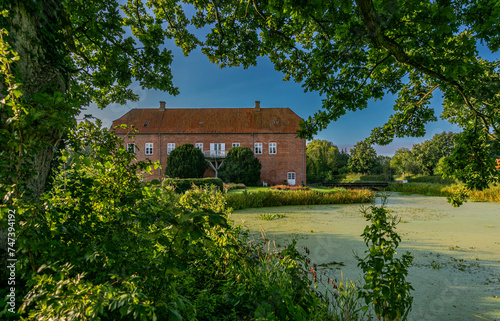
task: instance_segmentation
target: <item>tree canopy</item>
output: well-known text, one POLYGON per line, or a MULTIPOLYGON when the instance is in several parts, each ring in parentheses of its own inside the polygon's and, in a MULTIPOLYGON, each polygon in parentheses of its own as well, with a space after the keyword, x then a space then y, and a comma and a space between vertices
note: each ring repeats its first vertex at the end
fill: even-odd
MULTIPOLYGON (((397 95, 393 114, 383 126, 373 129, 370 137, 371 143, 388 144, 396 137, 412 136, 421 137, 426 134, 425 125, 438 119, 430 99, 438 92, 443 96, 443 111, 440 117, 461 127, 468 139, 466 143, 479 150, 486 140, 500 141, 499 83, 499 61, 490 61, 480 56, 478 47, 482 44, 493 52, 498 52, 500 45, 500 25, 497 20, 500 15, 500 3, 492 1, 476 0, 420 1, 357 0, 353 1, 298 1, 289 2, 277 1, 255 2, 240 6, 240 1, 227 1, 209 6, 200 1, 192 1, 198 11, 193 20, 197 26, 210 26, 211 30, 202 46, 210 60, 222 66, 248 66, 256 64, 258 56, 269 56, 276 69, 283 72, 285 81, 292 78, 303 85, 305 91, 316 91, 325 97, 322 109, 302 123, 300 134, 308 139, 347 112, 366 108, 369 101, 383 98, 387 95, 397 95)), ((468 170, 478 174, 465 176, 488 181, 494 176, 475 165, 468 170)), ((471 161, 475 157, 472 151, 461 156, 471 161)), ((468 187, 481 185, 473 183, 468 187)))
POLYGON ((423 142, 413 146, 412 151, 419 172, 424 175, 433 175, 437 169, 437 165, 440 159, 451 155, 455 145, 455 140, 456 134, 449 132, 444 132, 439 134, 434 135, 432 139, 423 142))
POLYGON ((338 174, 342 164, 341 154, 337 146, 336 146, 331 142, 324 140, 313 140, 307 144, 306 156, 307 158, 307 172, 308 176, 317 177, 324 177, 328 173, 338 174))
POLYGON ((402 174, 403 181, 405 179, 405 175, 409 173, 416 173, 418 168, 413 155, 412 151, 404 147, 397 150, 391 160, 391 166, 395 169, 398 174, 402 174))
POLYGON ((378 157, 377 159, 377 154, 374 148, 365 141, 360 141, 350 150, 351 156, 349 160, 348 165, 351 171, 355 173, 361 173, 365 174, 370 172, 378 166, 381 166, 378 157))
MULTIPOLYGON (((179 91, 173 84, 170 67, 172 52, 164 46, 169 38, 187 54, 198 46, 212 62, 222 66, 254 66, 259 56, 268 56, 277 70, 283 72, 285 80, 293 79, 303 85, 305 91, 316 91, 324 97, 322 109, 301 124, 300 136, 309 138, 347 112, 366 108, 369 101, 383 98, 387 95, 397 95, 393 114, 383 126, 373 129, 369 143, 387 144, 396 137, 425 135, 425 124, 438 119, 430 99, 439 91, 443 98, 442 118, 461 127, 464 133, 457 150, 469 151, 460 155, 470 163, 466 177, 479 181, 497 180, 493 171, 483 171, 479 163, 472 161, 485 142, 492 140, 500 141, 499 88, 499 60, 489 61, 478 53, 481 44, 496 54, 500 47, 500 5, 497 1, 479 0, 458 0, 436 1, 427 0, 283 1, 242 2, 234 0, 207 3, 199 0, 173 1, 131 1, 121 4, 117 0, 97 1, 3 1, 0 10, 2 75, 0 120, 5 131, 0 147, 3 152, 0 162, 8 166, 1 177, 6 186, 21 186, 36 197, 41 194, 57 145, 67 128, 74 126, 73 116, 92 101, 101 107, 139 98, 129 87, 134 80, 143 88, 155 88, 174 95, 179 91), (14 155, 27 155, 19 165, 14 155), (195 34, 194 27, 204 30, 195 34)), ((468 187, 483 185, 473 181, 468 187)))

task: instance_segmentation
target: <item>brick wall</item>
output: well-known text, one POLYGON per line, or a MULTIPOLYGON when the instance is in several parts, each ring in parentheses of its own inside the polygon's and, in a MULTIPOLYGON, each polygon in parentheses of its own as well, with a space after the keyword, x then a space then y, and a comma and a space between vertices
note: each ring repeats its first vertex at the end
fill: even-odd
MULTIPOLYGON (((124 138, 125 144, 130 143, 136 143, 136 156, 139 161, 143 160, 160 161, 162 169, 156 171, 150 177, 146 177, 147 180, 156 179, 162 179, 167 162, 167 143, 175 143, 176 147, 186 143, 194 144, 197 143, 203 143, 203 151, 210 151, 210 143, 224 143, 226 152, 230 149, 233 143, 239 143, 241 147, 248 147, 254 150, 254 143, 262 143, 262 155, 255 155, 260 161, 262 165, 261 176, 261 181, 270 185, 279 184, 283 184, 287 179, 287 173, 292 172, 296 174, 295 185, 306 184, 305 169, 305 140, 296 138, 296 133, 285 134, 279 133, 271 133, 269 134, 136 134, 131 138, 120 135, 124 138), (150 157, 145 155, 145 143, 153 143, 153 153, 150 157), (269 143, 276 143, 277 153, 273 155, 269 153, 269 143)), ((215 171, 209 167, 205 173, 205 177, 214 177, 215 171)))

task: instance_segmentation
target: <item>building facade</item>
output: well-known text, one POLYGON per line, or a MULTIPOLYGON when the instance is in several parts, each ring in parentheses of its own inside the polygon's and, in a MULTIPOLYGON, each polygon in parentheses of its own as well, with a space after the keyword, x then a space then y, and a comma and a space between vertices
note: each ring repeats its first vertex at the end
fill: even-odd
POLYGON ((145 179, 157 179, 162 180, 170 152, 180 145, 188 143, 203 151, 209 165, 203 177, 217 177, 217 172, 230 148, 238 146, 251 148, 262 164, 261 177, 261 182, 270 185, 287 183, 293 185, 306 184, 306 141, 297 137, 297 132, 301 118, 288 108, 260 108, 260 102, 256 101, 254 108, 165 108, 165 103, 160 101, 160 108, 133 109, 113 122, 113 127, 124 124, 135 127, 139 131, 132 134, 130 130, 118 127, 114 129, 115 133, 123 138, 127 148, 135 153, 138 160, 144 160, 159 161, 161 168, 145 179))

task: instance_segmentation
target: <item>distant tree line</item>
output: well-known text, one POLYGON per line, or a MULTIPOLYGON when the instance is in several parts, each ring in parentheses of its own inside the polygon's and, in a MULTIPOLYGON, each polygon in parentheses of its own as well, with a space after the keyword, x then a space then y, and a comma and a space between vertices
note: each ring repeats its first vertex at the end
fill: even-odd
POLYGON ((419 144, 415 144, 411 150, 407 148, 401 148, 397 150, 391 160, 391 167, 395 170, 396 174, 402 175, 403 179, 407 175, 442 175, 443 173, 441 164, 445 158, 451 155, 455 146, 457 134, 450 132, 444 132, 439 134, 434 135, 432 139, 423 142, 419 144))
MULTIPOLYGON (((324 140, 313 140, 307 144, 307 175, 309 183, 334 181, 340 175, 347 174, 384 175, 391 177, 396 175, 404 178, 409 175, 439 175, 461 179, 453 176, 449 173, 455 172, 458 167, 467 165, 448 160, 454 151, 458 134, 451 132, 442 132, 419 144, 415 144, 411 149, 403 147, 397 150, 392 158, 387 156, 378 155, 373 147, 365 141, 358 142, 348 153, 346 148, 341 150, 331 142, 324 140)), ((492 140, 488 145, 490 155, 494 158, 500 158, 500 145, 492 140)))
POLYGON ((375 175, 391 175, 390 161, 390 157, 378 155, 373 147, 365 141, 358 142, 348 153, 347 149, 338 150, 340 149, 331 142, 324 140, 313 140, 307 144, 306 156, 307 158, 306 164, 308 181, 312 183, 316 182, 333 181, 340 175, 351 173, 355 173, 375 175))

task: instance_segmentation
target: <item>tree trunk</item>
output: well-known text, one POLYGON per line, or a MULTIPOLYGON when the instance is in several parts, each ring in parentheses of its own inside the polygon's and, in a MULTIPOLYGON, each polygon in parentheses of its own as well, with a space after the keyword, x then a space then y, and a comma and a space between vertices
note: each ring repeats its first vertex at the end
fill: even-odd
MULTIPOLYGON (((43 9, 35 9, 36 5, 27 1, 14 1, 10 2, 9 15, 7 19, 8 41, 13 50, 18 54, 20 59, 13 64, 14 71, 18 76, 17 81, 21 82, 22 102, 28 113, 41 113, 39 117, 28 117, 28 123, 19 123, 19 127, 12 126, 8 129, 17 131, 17 147, 24 146, 22 152, 14 156, 22 159, 17 159, 11 168, 16 171, 17 180, 21 183, 18 186, 19 191, 24 197, 37 199, 43 193, 53 157, 54 159, 55 148, 61 137, 61 129, 54 126, 50 126, 48 122, 54 115, 62 114, 51 105, 43 105, 32 101, 35 94, 40 93, 52 95, 56 92, 66 93, 68 87, 67 82, 67 76, 58 62, 57 47, 57 41, 47 42, 46 34, 53 34, 61 25, 57 16, 60 12, 60 6, 57 0, 43 2, 43 9)), ((11 112, 3 105, 0 114, 2 126, 6 125, 5 118, 11 112)), ((3 80, 0 86, 4 86, 3 80)))

